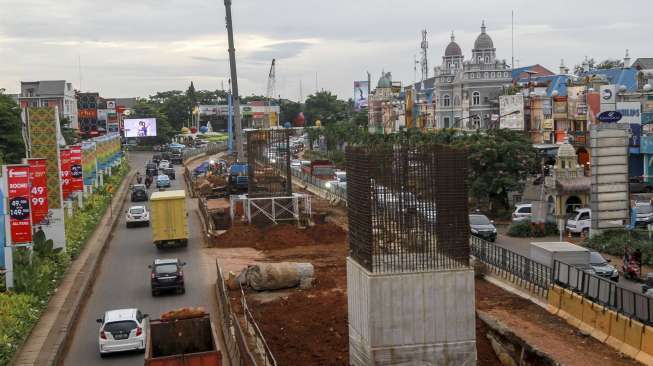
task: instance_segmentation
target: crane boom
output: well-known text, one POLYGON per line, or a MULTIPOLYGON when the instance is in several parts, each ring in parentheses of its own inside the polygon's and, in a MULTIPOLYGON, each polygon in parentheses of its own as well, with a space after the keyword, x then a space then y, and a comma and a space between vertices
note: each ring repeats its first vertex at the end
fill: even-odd
POLYGON ((269 119, 269 127, 275 127, 276 125, 277 118, 271 114, 271 110, 272 100, 274 96, 276 84, 276 60, 272 58, 271 66, 269 72, 267 83, 266 97, 267 99, 267 115, 269 119))

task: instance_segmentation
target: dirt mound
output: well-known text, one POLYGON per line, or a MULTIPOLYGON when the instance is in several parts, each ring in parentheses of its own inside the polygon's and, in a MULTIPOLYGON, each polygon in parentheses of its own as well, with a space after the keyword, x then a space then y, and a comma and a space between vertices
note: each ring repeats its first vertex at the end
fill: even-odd
POLYGON ((312 239, 321 244, 343 243, 346 242, 347 234, 345 230, 338 226, 333 224, 328 223, 326 224, 316 225, 307 230, 307 233, 312 239))
POLYGON ((254 302, 252 306, 254 314, 268 343, 272 348, 272 352, 280 365, 349 365, 348 347, 347 298, 345 292, 320 292, 310 291, 297 293, 273 302, 261 303, 254 302))
POLYGON ((336 225, 330 224, 326 224, 316 225, 307 229, 301 229, 293 225, 287 224, 275 225, 260 229, 252 225, 235 225, 224 233, 211 241, 212 246, 222 248, 245 247, 252 247, 261 250, 271 250, 282 249, 301 246, 309 246, 323 244, 342 243, 346 241, 346 232, 336 225))

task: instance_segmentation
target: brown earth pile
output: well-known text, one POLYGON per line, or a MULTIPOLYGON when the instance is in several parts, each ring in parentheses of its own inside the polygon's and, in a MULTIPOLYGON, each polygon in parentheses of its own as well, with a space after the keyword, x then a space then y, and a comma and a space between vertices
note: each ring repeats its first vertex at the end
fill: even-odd
POLYGON ((301 246, 308 246, 337 243, 344 243, 346 236, 346 232, 339 227, 332 224, 321 224, 305 229, 301 229, 293 225, 276 225, 267 227, 261 229, 251 225, 235 225, 224 233, 211 241, 212 246, 222 248, 247 247, 252 247, 261 250, 267 250, 282 249, 301 246))

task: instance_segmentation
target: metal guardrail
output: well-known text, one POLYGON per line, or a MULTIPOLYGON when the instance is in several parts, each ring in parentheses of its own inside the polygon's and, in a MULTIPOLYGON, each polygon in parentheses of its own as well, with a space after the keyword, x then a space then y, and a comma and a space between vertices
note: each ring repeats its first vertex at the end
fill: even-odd
POLYGON ((264 365, 269 366, 277 366, 277 363, 265 339, 248 306, 243 288, 241 287, 241 301, 245 317, 245 322, 248 333, 254 337, 255 344, 259 354, 262 356, 264 365))
POLYGON ((470 238, 471 254, 477 259, 486 264, 492 266, 502 274, 513 276, 518 281, 520 285, 529 289, 545 297, 548 295, 548 290, 551 284, 551 267, 542 264, 534 261, 529 258, 472 235, 470 238))
POLYGON ((580 268, 569 265, 559 261, 554 261, 554 265, 552 275, 552 281, 559 286, 569 289, 599 304, 614 310, 617 312, 646 324, 653 325, 653 298, 647 296, 641 293, 621 287, 615 282, 587 272, 580 268))
POLYGON ((227 143, 211 143, 204 147, 200 148, 189 148, 184 150, 182 154, 182 159, 184 160, 198 155, 205 154, 216 154, 227 149, 227 143))

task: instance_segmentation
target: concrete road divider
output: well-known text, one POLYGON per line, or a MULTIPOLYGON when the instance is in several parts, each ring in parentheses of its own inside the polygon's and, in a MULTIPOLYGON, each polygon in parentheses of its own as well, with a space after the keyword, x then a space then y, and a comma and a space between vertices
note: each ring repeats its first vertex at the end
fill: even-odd
POLYGON ((646 365, 653 365, 653 327, 649 326, 645 326, 643 330, 641 346, 641 350, 640 351, 635 358, 638 361, 646 365))
POLYGON ((567 289, 563 289, 560 296, 560 306, 557 315, 564 319, 567 321, 573 316, 570 313, 572 308, 573 296, 573 292, 567 289))
POLYGON ((644 329, 644 325, 637 321, 630 319, 627 323, 625 327, 624 342, 620 349, 621 352, 635 359, 637 355, 640 352, 642 344, 642 338, 644 329))
POLYGON ((548 301, 547 308, 548 311, 553 314, 557 314, 560 308, 561 298, 563 290, 562 288, 556 285, 552 285, 548 292, 548 296, 547 301, 548 301))
POLYGON ((591 334, 595 328, 596 322, 600 309, 595 308, 593 302, 589 301, 582 301, 582 314, 581 323, 579 324, 579 328, 586 333, 591 334))
POLYGON ((606 341, 610 333, 610 329, 611 321, 614 312, 611 311, 595 303, 591 305, 597 313, 594 325, 594 329, 590 333, 593 337, 602 342, 606 341))
POLYGON ((625 333, 626 325, 630 319, 622 315, 616 313, 612 311, 609 311, 612 313, 610 327, 610 332, 608 337, 605 343, 616 349, 620 350, 624 342, 625 338, 625 333))

